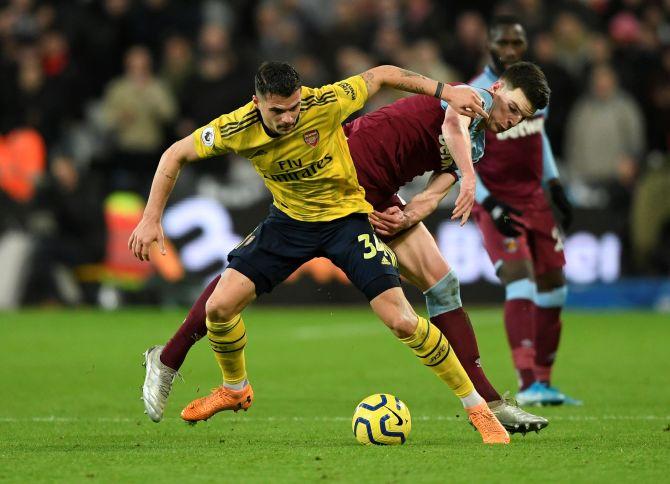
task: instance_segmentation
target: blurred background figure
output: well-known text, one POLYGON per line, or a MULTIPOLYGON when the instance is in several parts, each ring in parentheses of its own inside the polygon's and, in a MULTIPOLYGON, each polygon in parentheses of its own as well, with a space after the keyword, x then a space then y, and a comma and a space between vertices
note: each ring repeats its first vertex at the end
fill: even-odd
POLYGON ((143 193, 147 190, 155 164, 165 140, 164 127, 176 114, 176 101, 173 95, 153 73, 152 61, 149 50, 142 46, 134 46, 128 50, 125 56, 125 71, 124 75, 111 81, 106 90, 102 103, 104 122, 114 138, 113 166, 110 166, 112 188, 137 190, 143 193))
POLYGON ((35 241, 27 270, 27 277, 22 299, 23 304, 60 304, 73 305, 85 302, 83 292, 75 273, 76 269, 87 264, 94 264, 103 258, 105 243, 105 230, 102 206, 100 180, 94 175, 77 167, 73 159, 67 156, 57 155, 50 161, 50 171, 41 182, 33 202, 33 208, 29 217, 27 227, 35 241))
POLYGON ((617 75, 609 65, 599 65, 594 68, 591 76, 589 92, 577 101, 567 121, 568 129, 566 140, 565 152, 571 175, 576 179, 598 186, 605 187, 615 184, 631 189, 645 145, 644 134, 644 120, 638 104, 632 97, 619 88, 617 75))

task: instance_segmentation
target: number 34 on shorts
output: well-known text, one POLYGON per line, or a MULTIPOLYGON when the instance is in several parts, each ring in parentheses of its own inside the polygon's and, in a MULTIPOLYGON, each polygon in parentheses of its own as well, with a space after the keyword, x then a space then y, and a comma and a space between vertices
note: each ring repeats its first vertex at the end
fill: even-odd
POLYGON ((363 233, 359 235, 357 240, 362 243, 364 248, 363 257, 365 260, 375 258, 378 254, 382 254, 381 263, 384 265, 391 265, 394 267, 398 268, 397 258, 393 250, 389 247, 374 234, 363 233))

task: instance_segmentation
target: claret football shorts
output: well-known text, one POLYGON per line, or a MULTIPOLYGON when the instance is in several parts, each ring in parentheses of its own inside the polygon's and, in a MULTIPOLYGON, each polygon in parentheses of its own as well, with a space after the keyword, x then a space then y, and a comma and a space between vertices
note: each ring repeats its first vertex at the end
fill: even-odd
POLYGON ((515 238, 503 235, 496 228, 489 213, 477 203, 473 209, 472 214, 481 231, 485 248, 493 264, 497 266, 501 261, 524 260, 532 260, 535 275, 543 274, 549 271, 562 268, 565 264, 562 236, 549 206, 539 209, 522 209, 523 215, 515 218, 523 224, 520 228, 521 235, 515 238))

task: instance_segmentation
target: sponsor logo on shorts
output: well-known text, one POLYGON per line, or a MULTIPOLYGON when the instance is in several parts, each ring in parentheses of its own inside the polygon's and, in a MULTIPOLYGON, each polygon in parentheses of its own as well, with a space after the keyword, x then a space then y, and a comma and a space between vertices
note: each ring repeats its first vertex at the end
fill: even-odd
POLYGON ((503 244, 505 252, 509 253, 513 253, 517 252, 519 248, 517 240, 514 238, 506 238, 503 240, 503 244))
POLYGON ((313 147, 316 147, 319 141, 320 136, 319 135, 319 131, 316 129, 305 132, 303 136, 305 143, 313 147))
POLYGON ((204 145, 208 147, 212 147, 214 143, 215 137, 214 132, 214 128, 211 126, 207 126, 202 132, 201 138, 204 145))

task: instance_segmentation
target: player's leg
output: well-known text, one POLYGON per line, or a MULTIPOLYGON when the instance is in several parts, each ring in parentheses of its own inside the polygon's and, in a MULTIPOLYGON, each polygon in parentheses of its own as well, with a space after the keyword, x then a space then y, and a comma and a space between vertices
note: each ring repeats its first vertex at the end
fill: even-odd
POLYGON ((370 300, 370 304, 374 312, 399 339, 414 352, 423 365, 427 367, 449 386, 460 400, 469 416, 470 420, 480 433, 484 443, 496 444, 509 443, 509 436, 483 399, 477 392, 446 337, 432 323, 416 314, 405 297, 400 287, 393 287, 386 290, 370 300))
POLYGON ((567 297, 567 287, 563 270, 565 260, 560 232, 555 222, 552 212, 548 208, 531 213, 532 232, 533 236, 531 245, 537 289, 535 300, 535 335, 534 344, 535 348, 534 371, 538 393, 543 394, 542 404, 569 404, 578 405, 582 402, 567 396, 551 385, 551 374, 559 345, 562 327, 561 312, 567 297))
POLYGON ((244 350, 247 341, 246 329, 241 312, 256 296, 256 288, 254 282, 244 274, 234 268, 228 267, 222 275, 206 304, 206 315, 207 337, 223 375, 223 385, 214 389, 210 395, 192 401, 181 411, 181 417, 185 420, 193 422, 207 419, 222 410, 247 410, 253 399, 253 390, 247 378, 244 350))
POLYGON ((560 315, 567 297, 567 288, 562 269, 554 269, 547 272, 536 274, 536 282, 537 290, 535 300, 535 338, 534 342, 535 350, 535 379, 549 386, 551 382, 551 373, 558 348, 562 326, 560 315))
POLYGON ((344 271, 355 286, 364 293, 376 314, 402 342, 411 348, 424 365, 428 367, 454 391, 468 411, 486 443, 509 443, 509 436, 477 392, 447 340, 433 324, 416 314, 402 292, 398 275, 396 257, 392 250, 377 238, 365 216, 353 215, 330 225, 324 236, 325 241, 323 248, 325 255, 344 271))
POLYGON ((318 243, 318 234, 314 233, 313 225, 291 219, 273 207, 267 219, 261 224, 239 245, 229 255, 229 265, 206 304, 208 338, 223 374, 223 385, 215 389, 211 395, 191 402, 182 412, 182 418, 189 421, 203 420, 222 410, 245 410, 252 404, 253 392, 247 378, 244 351, 247 339, 245 325, 240 312, 259 295, 269 292, 303 263, 313 257, 318 243))
POLYGON ((519 389, 524 390, 534 383, 534 350, 533 346, 535 285, 533 275, 532 258, 524 231, 518 238, 509 238, 499 233, 487 212, 479 206, 475 206, 473 217, 481 232, 485 248, 492 262, 496 268, 497 274, 505 288, 504 321, 507 336, 519 382, 519 389))
POLYGON ((519 390, 522 391, 529 387, 535 381, 534 372, 534 319, 535 313, 534 309, 535 287, 530 259, 515 260, 499 261, 498 265, 497 274, 505 288, 504 322, 507 338, 512 354, 513 361, 517 374, 519 390))
POLYGON ((166 343, 160 355, 160 361, 171 369, 179 370, 185 359, 191 347, 202 338, 207 335, 206 316, 206 303, 222 276, 218 275, 207 285, 192 306, 182 324, 177 330, 170 340, 166 343))
POLYGON ((401 274, 410 282, 424 292, 430 320, 448 340, 479 394, 483 397, 503 426, 510 432, 525 432, 531 430, 541 430, 549 424, 545 418, 528 413, 502 398, 488 380, 481 365, 476 337, 468 316, 461 306, 459 281, 455 273, 441 254, 432 236, 423 224, 419 224, 400 237, 393 240, 389 244, 396 254, 401 274))
POLYGON ((196 341, 207 335, 206 316, 206 303, 218 283, 221 276, 217 276, 213 281, 209 283, 193 305, 182 324, 165 346, 160 345, 151 347, 144 353, 146 370, 145 379, 142 389, 145 412, 155 422, 159 422, 162 418, 166 403, 172 388, 173 382, 189 350, 196 341))
POLYGON ((459 283, 456 273, 451 269, 439 250, 431 234, 421 222, 401 236, 391 241, 389 245, 396 254, 401 274, 411 283, 424 293, 430 321, 440 330, 450 342, 463 366, 478 392, 487 402, 498 401, 502 398, 486 377, 480 363, 480 357, 476 338, 468 316, 461 304, 459 283))

